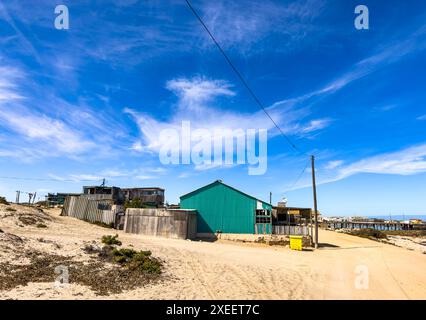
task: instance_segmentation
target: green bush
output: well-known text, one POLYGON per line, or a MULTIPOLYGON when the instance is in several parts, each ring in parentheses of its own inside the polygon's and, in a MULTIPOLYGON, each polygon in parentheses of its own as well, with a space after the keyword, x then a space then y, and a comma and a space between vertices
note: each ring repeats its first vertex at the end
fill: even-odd
POLYGON ((10 204, 6 199, 5 197, 0 196, 0 204, 10 205, 8 204, 10 204))
POLYGON ((13 212, 18 211, 16 209, 9 207, 5 209, 6 211, 13 212))
POLYGON ((139 198, 135 198, 130 201, 126 201, 125 204, 125 209, 130 208, 147 208, 147 207, 139 198))
POLYGON ((381 231, 370 228, 364 228, 366 229, 352 230, 349 233, 353 235, 366 238, 381 239, 387 239, 387 237, 385 233, 381 231))
POLYGON ((85 221, 98 226, 111 229, 114 228, 114 223, 110 223, 108 224, 103 222, 97 221, 91 222, 93 221, 86 220, 85 221))
POLYGON ((139 270, 152 274, 160 274, 161 272, 161 265, 158 261, 154 259, 150 259, 149 257, 144 257, 140 259, 133 259, 128 265, 129 268, 135 270, 139 270))
POLYGON ((132 249, 116 249, 116 248, 112 251, 113 257, 113 261, 127 267, 132 270, 137 270, 153 274, 157 274, 161 273, 161 263, 156 259, 151 257, 151 251, 136 251, 132 249))
POLYGON ((93 248, 85 248, 84 250, 89 253, 98 252, 100 258, 109 262, 116 263, 133 271, 135 271, 152 274, 161 274, 161 262, 155 258, 151 257, 151 251, 139 251, 129 248, 119 248, 113 246, 116 245, 120 246, 122 243, 117 239, 118 235, 113 236, 109 235, 102 236, 102 242, 106 245, 100 250, 93 250, 93 248))
POLYGON ((156 259, 150 258, 152 252, 148 251, 141 251, 137 253, 136 253, 128 264, 129 269, 137 269, 142 270, 149 273, 158 274, 161 272, 161 265, 156 259))
POLYGON ((125 264, 129 262, 133 257, 136 253, 136 251, 132 249, 125 248, 121 249, 116 249, 116 248, 112 251, 114 263, 115 262, 116 262, 120 264, 125 264))
POLYGON ((118 238, 118 234, 117 234, 114 236, 108 235, 102 236, 101 242, 107 245, 116 245, 121 246, 122 244, 123 243, 116 238, 118 238))
POLYGON ((49 205, 48 201, 40 201, 36 202, 36 204, 37 206, 48 207, 48 203, 49 205))
POLYGON ((35 226, 38 228, 47 228, 47 225, 46 225, 42 223, 39 223, 35 226))
POLYGON ((387 235, 401 236, 416 237, 422 237, 426 236, 426 230, 385 230, 387 231, 382 231, 387 235))

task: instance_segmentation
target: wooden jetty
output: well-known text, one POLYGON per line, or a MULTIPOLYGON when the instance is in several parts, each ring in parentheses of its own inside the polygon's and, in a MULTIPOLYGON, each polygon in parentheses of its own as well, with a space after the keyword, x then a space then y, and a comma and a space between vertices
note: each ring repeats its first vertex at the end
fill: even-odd
POLYGON ((324 227, 331 229, 362 229, 371 228, 377 230, 411 230, 415 229, 415 224, 407 223, 409 222, 395 221, 378 222, 370 221, 340 221, 336 222, 332 221, 323 222, 324 227))

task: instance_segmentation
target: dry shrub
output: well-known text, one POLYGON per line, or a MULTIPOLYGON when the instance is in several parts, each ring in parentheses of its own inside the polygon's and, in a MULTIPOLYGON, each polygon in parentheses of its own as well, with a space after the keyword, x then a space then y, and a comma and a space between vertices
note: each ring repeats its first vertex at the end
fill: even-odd
POLYGON ((349 234, 365 238, 368 238, 376 240, 379 239, 387 239, 387 237, 385 233, 381 231, 370 228, 367 228, 363 229, 353 230, 349 231, 349 234))
POLYGON ((74 283, 87 286, 98 295, 106 295, 120 293, 126 290, 136 289, 159 279, 158 273, 151 272, 145 272, 138 268, 131 268, 111 265, 100 259, 86 263, 79 261, 73 261, 71 257, 48 254, 31 250, 25 252, 26 256, 32 261, 27 265, 13 265, 9 263, 0 263, 0 290, 9 290, 19 286, 24 286, 31 282, 54 282, 58 275, 55 271, 55 268, 60 265, 68 268, 69 278, 69 284, 74 283))
POLYGON ((6 198, 5 197, 0 196, 0 204, 9 205, 11 204, 6 200, 6 198))
POLYGON ((118 240, 118 234, 114 235, 116 236, 106 235, 104 235, 101 240, 101 242, 107 245, 114 245, 121 246, 122 242, 118 240))

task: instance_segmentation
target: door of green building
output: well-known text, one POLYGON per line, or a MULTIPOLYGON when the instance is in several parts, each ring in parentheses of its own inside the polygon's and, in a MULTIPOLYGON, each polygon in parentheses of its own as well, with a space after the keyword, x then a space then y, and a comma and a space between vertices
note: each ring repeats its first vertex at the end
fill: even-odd
POLYGON ((262 209, 257 209, 255 212, 255 234, 271 234, 272 232, 272 215, 270 210, 262 209))

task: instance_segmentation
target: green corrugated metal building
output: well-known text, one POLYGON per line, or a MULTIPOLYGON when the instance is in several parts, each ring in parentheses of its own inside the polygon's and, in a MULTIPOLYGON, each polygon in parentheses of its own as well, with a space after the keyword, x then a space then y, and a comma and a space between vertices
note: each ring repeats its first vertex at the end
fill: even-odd
POLYGON ((214 182, 180 197, 180 207, 183 209, 193 209, 197 210, 197 233, 216 233, 259 234, 270 234, 272 231, 272 215, 271 217, 272 206, 267 203, 225 184, 220 179, 214 182))

